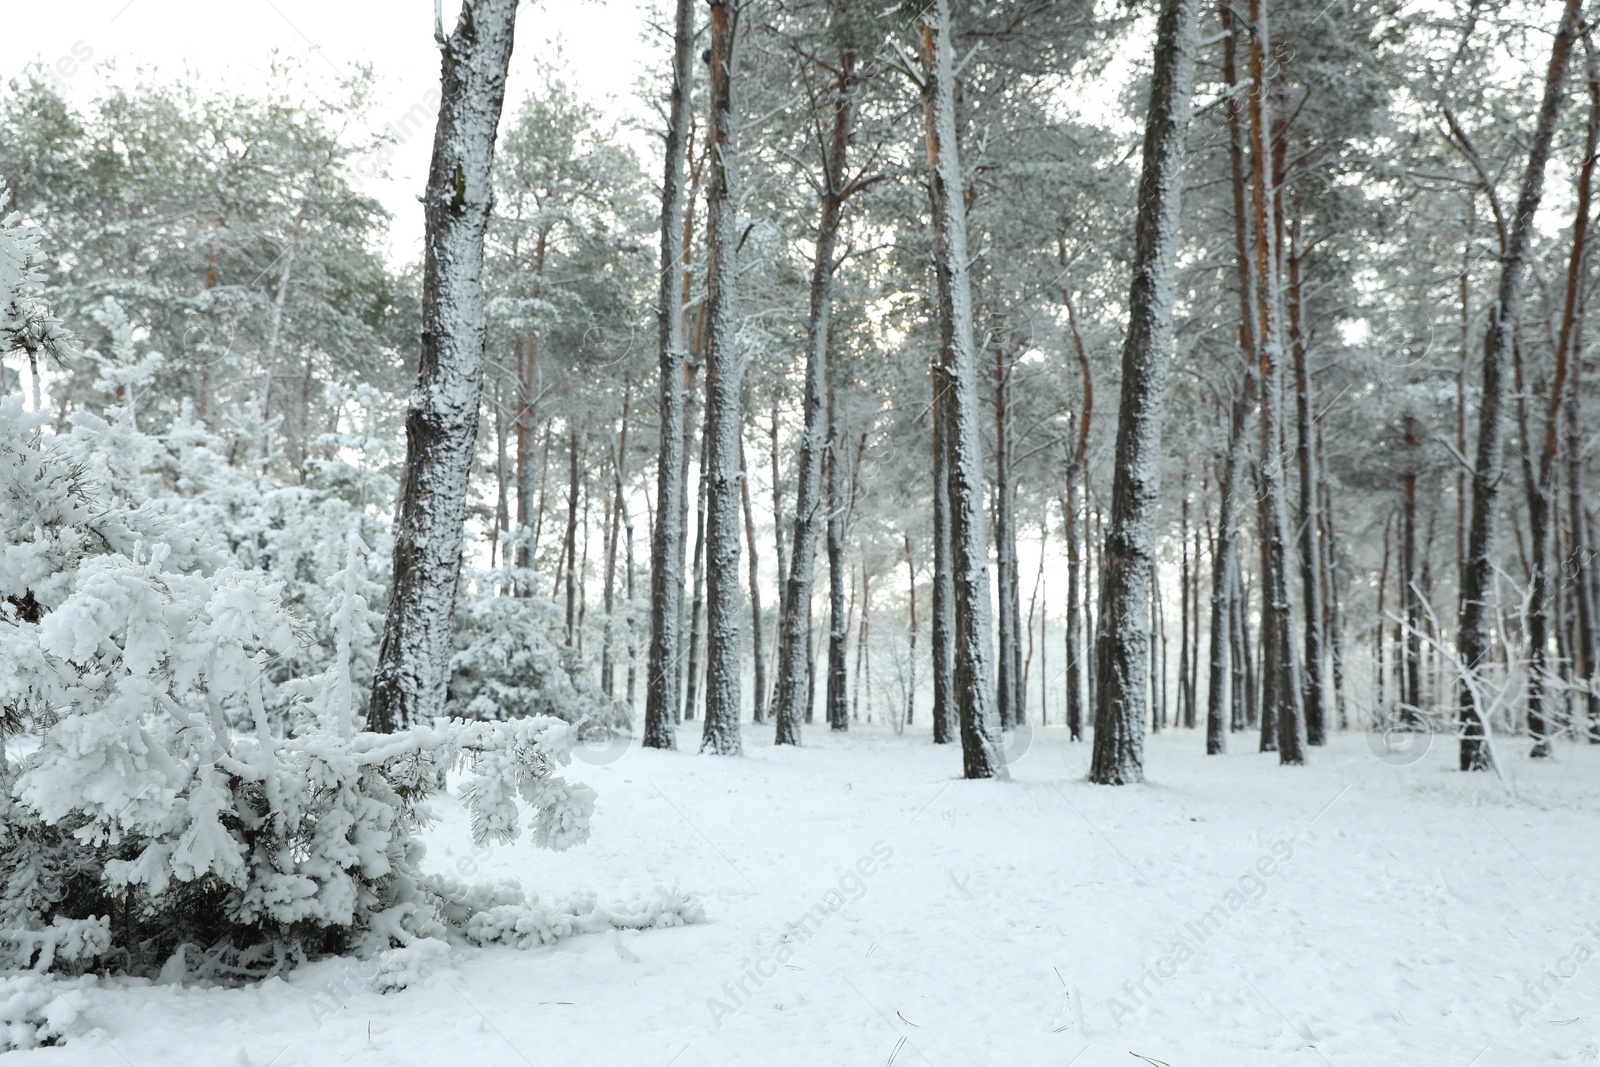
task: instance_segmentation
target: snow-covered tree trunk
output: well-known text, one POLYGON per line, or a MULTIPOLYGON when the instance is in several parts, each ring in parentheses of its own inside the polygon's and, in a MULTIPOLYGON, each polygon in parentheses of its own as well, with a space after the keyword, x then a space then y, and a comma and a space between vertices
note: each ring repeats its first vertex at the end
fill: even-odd
POLYGON ((817 524, 821 513, 822 458, 826 447, 823 409, 827 392, 827 369, 837 237, 844 197, 846 156, 856 111, 853 91, 855 54, 847 51, 841 58, 830 136, 826 147, 824 185, 821 191, 810 290, 802 432, 799 451, 792 555, 783 597, 774 709, 777 744, 799 744, 803 708, 807 707, 809 645, 817 524))
POLYGON ((1171 359, 1181 179, 1194 76, 1197 0, 1164 0, 1159 13, 1135 227, 1135 255, 1129 305, 1129 325, 1124 344, 1110 522, 1105 537, 1096 652, 1095 732, 1090 780, 1100 784, 1124 784, 1143 781, 1143 731, 1150 638, 1145 626, 1153 563, 1165 386, 1171 359))
POLYGON ((1495 551, 1495 516, 1504 460, 1501 412, 1505 402, 1507 367, 1521 302, 1522 278, 1528 256, 1533 220, 1542 197, 1545 171, 1562 98, 1565 75, 1579 27, 1582 4, 1579 0, 1567 0, 1554 40, 1540 111, 1523 176, 1484 344, 1478 437, 1471 481, 1472 501, 1468 530, 1468 550, 1461 591, 1458 632, 1458 657, 1465 672, 1459 691, 1459 719, 1462 731, 1458 761, 1461 771, 1490 769, 1491 757, 1485 736, 1487 729, 1475 675, 1482 670, 1489 652, 1495 551))
POLYGON ((950 565, 951 555, 949 521, 945 398, 940 369, 936 363, 929 366, 934 390, 930 411, 932 454, 934 570, 932 585, 930 637, 933 690, 932 722, 934 743, 947 745, 956 739, 956 705, 953 668, 954 594, 950 565))
POLYGON ((1320 421, 1316 428, 1316 444, 1319 473, 1319 488, 1322 498, 1320 513, 1324 527, 1322 536, 1325 549, 1322 555, 1325 591, 1324 601, 1327 618, 1326 631, 1329 641, 1332 683, 1338 729, 1343 730, 1349 727, 1345 690, 1343 623, 1339 590, 1338 543, 1333 517, 1331 486, 1327 474, 1326 453, 1320 421))
POLYGON ((1299 655, 1293 641, 1295 594, 1289 576, 1291 552, 1284 460, 1284 361, 1280 259, 1275 227, 1277 190, 1268 186, 1277 169, 1270 161, 1276 139, 1269 141, 1270 115, 1265 81, 1266 57, 1271 51, 1266 0, 1251 0, 1251 79, 1252 212, 1254 221, 1260 375, 1261 450, 1258 474, 1261 485, 1260 521, 1263 558, 1263 645, 1271 654, 1270 672, 1266 675, 1272 699, 1263 701, 1263 724, 1271 715, 1272 740, 1283 764, 1303 764, 1305 735, 1299 655))
POLYGON ((739 456, 743 474, 740 485, 744 532, 749 554, 748 565, 748 587, 751 607, 754 696, 752 720, 757 723, 765 722, 766 675, 762 602, 759 579, 759 557, 750 487, 749 469, 747 465, 743 441, 741 436, 739 456))
POLYGON ((739 563, 741 534, 739 445, 742 427, 741 392, 745 358, 736 346, 734 308, 737 291, 737 249, 742 240, 737 220, 735 114, 732 95, 734 11, 728 0, 711 0, 710 103, 708 130, 710 179, 706 199, 708 248, 706 358, 706 698, 702 750, 727 755, 740 753, 740 641, 741 605, 739 563))
POLYGON ((847 674, 846 644, 849 623, 846 603, 844 561, 844 536, 845 510, 839 487, 839 447, 834 389, 830 386, 827 392, 827 437, 825 475, 827 512, 826 535, 828 575, 829 629, 827 651, 827 672, 824 701, 827 721, 833 731, 847 731, 849 724, 849 706, 846 692, 848 679, 847 674))
POLYGON ((569 429, 568 451, 569 455, 569 473, 567 526, 563 541, 565 580, 565 630, 566 644, 571 648, 577 641, 578 574, 577 539, 579 524, 579 500, 582 487, 582 470, 580 461, 581 441, 579 432, 575 427, 569 429))
POLYGON ((1026 720, 1024 689, 1022 685, 1020 586, 1016 545, 1015 491, 1010 469, 1010 417, 1009 406, 1011 361, 1008 357, 1004 340, 997 340, 995 347, 995 427, 996 437, 994 499, 994 524, 996 548, 996 577, 998 588, 998 615, 997 712, 1003 729, 1026 720))
POLYGON ((970 272, 964 197, 966 182, 959 156, 955 110, 955 71, 948 0, 937 0, 924 14, 921 29, 923 89, 927 156, 932 202, 935 265, 940 309, 940 374, 947 406, 945 427, 954 626, 954 686, 959 712, 965 778, 1009 777, 1001 752, 1000 726, 995 712, 991 666, 992 624, 983 502, 984 478, 979 423, 981 408, 977 390, 978 367, 972 328, 970 272))
POLYGON ((674 748, 679 686, 678 666, 683 598, 683 529, 680 517, 685 508, 684 449, 684 366, 686 358, 681 288, 686 208, 684 169, 690 122, 691 61, 694 33, 693 0, 677 0, 661 213, 661 249, 657 299, 659 410, 655 520, 651 541, 650 637, 646 674, 646 709, 643 745, 654 748, 674 748))
POLYGON ((684 694, 681 714, 683 719, 693 721, 696 717, 699 699, 698 687, 702 676, 701 647, 703 628, 705 585, 706 505, 707 488, 706 465, 706 440, 702 426, 697 498, 695 543, 693 556, 687 640, 684 694))
POLYGON ((1288 305, 1291 345, 1296 392, 1297 457, 1299 478, 1299 538, 1301 579, 1305 621, 1303 698, 1308 745, 1326 744, 1325 621, 1321 583, 1323 571, 1318 470, 1315 464, 1314 389, 1301 322, 1302 308, 1300 221, 1297 215, 1290 226, 1288 250, 1288 305))
POLYGON ((393 579, 369 711, 369 727, 380 732, 429 721, 442 712, 448 673, 452 613, 459 569, 467 482, 474 455, 485 343, 482 273, 484 236, 492 201, 491 172, 518 5, 516 0, 465 0, 457 25, 449 38, 437 31, 442 60, 442 94, 425 198, 425 251, 419 372, 407 415, 407 455, 393 551, 393 579))
MULTIPOLYGON (((1064 287, 1062 294, 1080 374, 1081 409, 1079 414, 1077 439, 1067 465, 1063 503, 1068 559, 1068 599, 1066 623, 1066 656, 1067 722, 1070 740, 1079 741, 1083 735, 1085 695, 1091 691, 1084 637, 1085 595, 1092 582, 1092 574, 1087 567, 1089 547, 1087 448, 1092 421, 1094 396, 1092 370, 1078 323, 1070 291, 1064 287), (1078 484, 1083 486, 1083 530, 1078 530, 1078 484)), ((1065 235, 1058 237, 1058 259, 1064 271, 1067 266, 1065 235)))

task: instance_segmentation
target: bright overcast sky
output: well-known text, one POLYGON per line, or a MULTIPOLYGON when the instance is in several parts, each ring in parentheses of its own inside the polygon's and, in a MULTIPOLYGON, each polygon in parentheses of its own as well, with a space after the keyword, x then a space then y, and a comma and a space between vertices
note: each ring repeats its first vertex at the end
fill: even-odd
MULTIPOLYGON (((140 65, 173 80, 191 72, 204 89, 247 89, 265 84, 273 53, 303 57, 313 79, 319 70, 331 84, 358 62, 370 64, 378 81, 374 128, 384 128, 420 102, 436 102, 440 63, 432 40, 433 0, 153 0, 60 0, 54 3, 12 4, 5 21, 10 46, 0 52, 0 78, 9 79, 36 58, 51 68, 68 98, 84 103, 104 81, 91 68, 110 58, 123 81, 140 65)), ((507 113, 530 86, 535 59, 554 57, 558 43, 571 81, 613 114, 632 109, 635 79, 656 64, 642 33, 653 0, 540 0, 524 5, 519 17, 507 113)), ((389 182, 370 182, 369 188, 395 216, 390 254, 402 260, 419 256, 423 216, 415 199, 425 180, 432 130, 431 114, 423 132, 401 143, 388 161, 389 182)), ((446 29, 453 27, 460 0, 444 0, 446 29)))

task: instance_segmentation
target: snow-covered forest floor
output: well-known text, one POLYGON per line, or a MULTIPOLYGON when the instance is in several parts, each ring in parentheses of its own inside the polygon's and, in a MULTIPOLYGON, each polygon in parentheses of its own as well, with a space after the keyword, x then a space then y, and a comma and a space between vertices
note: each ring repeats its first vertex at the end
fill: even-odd
POLYGON ((601 793, 590 844, 560 855, 520 845, 474 850, 455 801, 440 803, 427 867, 477 879, 513 876, 543 894, 682 886, 705 902, 705 925, 576 936, 547 949, 463 948, 410 988, 383 996, 365 989, 361 963, 333 959, 245 989, 182 987, 114 979, 87 988, 80 1003, 92 1031, 63 1046, 8 1056, 17 1065, 101 1065, 568 1064, 690 1067, 695 1064, 1023 1064, 1130 1065, 1129 1053, 1175 1067, 1292 1062, 1453 1067, 1594 1062, 1600 1051, 1600 927, 1595 921, 1600 748, 1561 744, 1555 761, 1537 765, 1505 750, 1505 779, 1453 772, 1454 745, 1438 738, 1421 762, 1397 766, 1375 757, 1364 735, 1340 735, 1304 769, 1286 769, 1236 734, 1233 755, 1206 759, 1199 735, 1178 730, 1149 738, 1149 785, 1111 790, 1083 782, 1089 751, 1056 728, 1036 732, 1010 783, 954 780, 956 752, 869 726, 842 738, 812 727, 805 748, 769 748, 767 729, 747 730, 748 756, 734 760, 632 748, 611 765, 572 768, 601 793))

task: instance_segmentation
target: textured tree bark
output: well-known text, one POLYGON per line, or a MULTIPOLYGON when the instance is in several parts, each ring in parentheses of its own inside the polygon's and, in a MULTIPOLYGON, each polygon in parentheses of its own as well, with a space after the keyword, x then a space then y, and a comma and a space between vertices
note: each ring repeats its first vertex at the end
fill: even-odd
MULTIPOLYGON (((1260 734, 1258 752, 1274 752, 1278 750, 1278 689, 1281 678, 1279 671, 1280 642, 1274 639, 1270 544, 1265 535, 1257 538, 1260 557, 1261 603, 1259 637, 1259 696, 1258 705, 1260 734)), ((1258 530, 1265 531, 1270 523, 1268 497, 1263 489, 1259 461, 1253 469, 1255 475, 1258 530)))
POLYGON ((1165 385, 1172 353, 1176 258, 1180 218, 1181 174, 1191 107, 1195 63, 1197 0, 1163 0, 1159 13, 1135 229, 1135 254, 1129 302, 1129 326, 1124 345, 1110 523, 1105 539, 1096 654, 1096 719, 1090 780, 1100 784, 1124 784, 1143 781, 1143 715, 1149 643, 1144 620, 1155 547, 1154 542, 1165 385))
POLYGON ((735 347, 734 307, 737 293, 737 250, 741 240, 737 220, 735 189, 737 167, 734 108, 732 98, 734 10, 727 0, 711 0, 710 115, 707 131, 711 170, 707 193, 707 221, 706 474, 706 703, 701 750, 729 756, 741 752, 740 717, 740 657, 741 601, 739 568, 741 531, 739 445, 742 429, 741 394, 745 360, 735 347))
POLYGON ((1320 422, 1316 428, 1316 444, 1319 473, 1318 481, 1322 504, 1319 513, 1323 523, 1322 537, 1325 550, 1322 555, 1325 589, 1324 601, 1327 620, 1326 628, 1331 654, 1332 679, 1338 730, 1349 729, 1345 691, 1343 621, 1339 590, 1338 543, 1333 519, 1332 494, 1326 468, 1326 453, 1320 422))
POLYGON ((1405 621, 1403 641, 1402 702, 1402 720, 1409 726, 1418 725, 1422 702, 1420 665, 1421 651, 1421 605, 1418 593, 1418 578, 1416 516, 1416 490, 1418 471, 1416 420, 1409 412, 1404 418, 1405 464, 1402 481, 1401 548, 1399 575, 1402 610, 1405 621))
POLYGON ((705 579, 705 529, 707 485, 705 436, 702 431, 701 441, 696 516, 696 532, 693 558, 686 658, 686 671, 684 695, 681 715, 683 720, 692 721, 696 718, 699 701, 699 684, 703 673, 701 659, 702 620, 704 616, 705 579))
POLYGON ((682 615, 684 539, 681 518, 687 501, 683 473, 685 336, 681 290, 687 205, 684 187, 685 158, 690 126, 691 57, 694 37, 693 0, 677 0, 662 200, 660 265, 657 298, 659 393, 656 512, 651 541, 650 639, 646 671, 646 712, 643 745, 654 748, 674 748, 679 688, 678 662, 682 615))
MULTIPOLYGON (((1082 740, 1085 695, 1092 692, 1088 670, 1090 656, 1085 655, 1083 598, 1092 582, 1092 572, 1087 571, 1088 537, 1087 449, 1092 419, 1094 396, 1092 370, 1077 322, 1070 290, 1063 288, 1062 294, 1080 374, 1081 406, 1076 443, 1068 463, 1063 505, 1068 556, 1068 602, 1066 626, 1066 658, 1067 718, 1070 741, 1082 740), (1077 529, 1078 486, 1081 482, 1084 517, 1082 532, 1077 529)), ((1058 259, 1064 271, 1067 267, 1065 238, 1058 238, 1058 259)))
POLYGON ((1315 411, 1313 381, 1309 366, 1302 315, 1300 216, 1297 210, 1288 230, 1288 316, 1296 390, 1297 456, 1299 479, 1299 536, 1301 580, 1305 622, 1304 643, 1304 684, 1303 695, 1307 741, 1311 745, 1326 744, 1326 710, 1324 665, 1326 642, 1322 579, 1323 570, 1318 471, 1315 462, 1315 411))
POLYGON ((826 497, 827 501, 827 554, 829 578, 829 629, 825 702, 827 721, 833 731, 847 731, 849 724, 846 646, 849 624, 845 598, 844 551, 843 539, 844 507, 839 488, 839 450, 834 391, 831 385, 827 391, 826 497))
POLYGON ((775 615, 770 648, 773 666, 773 680, 767 696, 769 710, 775 708, 777 687, 776 680, 778 658, 780 653, 788 571, 788 559, 784 535, 784 512, 779 444, 778 408, 775 403, 772 410, 769 436, 772 485, 773 527, 776 567, 776 593, 775 615))
POLYGON ((1084 695, 1082 623, 1080 606, 1082 561, 1076 517, 1076 465, 1069 462, 1062 502, 1065 541, 1067 546, 1067 597, 1064 633, 1066 667, 1065 684, 1066 719, 1070 741, 1080 741, 1082 737, 1084 695))
POLYGON ((1231 664, 1232 706, 1231 728, 1236 732, 1243 732, 1254 724, 1256 716, 1254 667, 1251 650, 1252 640, 1249 629, 1248 610, 1248 587, 1243 579, 1240 551, 1236 545, 1230 568, 1234 575, 1232 656, 1231 664))
POLYGON ((783 596, 774 708, 777 744, 799 744, 803 706, 808 690, 808 669, 817 526, 821 511, 822 456, 826 447, 823 409, 827 393, 827 365, 831 328, 832 294, 838 232, 846 190, 845 174, 846 156, 855 116, 854 53, 848 51, 841 57, 831 132, 826 151, 825 185, 821 194, 811 281, 807 333, 807 357, 802 434, 799 449, 792 557, 783 596))
POLYGON ((1485 665, 1490 647, 1491 598, 1495 557, 1495 516, 1504 458, 1501 416, 1506 390, 1506 361, 1512 344, 1521 301, 1522 277, 1528 254, 1533 219, 1542 198, 1545 168, 1559 112, 1565 75, 1579 27, 1581 0, 1567 0, 1555 37, 1536 128, 1523 177, 1485 341, 1478 438, 1472 477, 1472 505, 1469 523, 1467 560, 1460 596, 1458 655, 1465 673, 1459 691, 1460 750, 1460 770, 1488 770, 1493 762, 1487 740, 1487 725, 1474 683, 1485 665))
POLYGON ((1177 717, 1183 728, 1192 729, 1195 725, 1194 704, 1189 686, 1189 665, 1191 652, 1190 635, 1191 604, 1190 600, 1191 574, 1188 533, 1189 523, 1189 497, 1186 489, 1181 504, 1180 531, 1180 644, 1178 706, 1177 717))
POLYGON ((957 714, 953 670, 954 592, 951 572, 946 433, 946 401, 938 364, 930 366, 932 381, 931 423, 934 547, 934 574, 932 586, 931 655, 933 679, 933 737, 936 744, 949 744, 957 739, 957 714))
POLYGON ((916 583, 916 569, 912 553, 912 545, 909 533, 904 535, 904 551, 907 568, 909 600, 909 646, 907 666, 908 679, 904 721, 908 726, 914 722, 915 696, 917 681, 917 651, 918 625, 916 583))
POLYGON ((869 633, 870 629, 870 587, 869 574, 864 560, 861 570, 861 610, 857 629, 855 667, 851 700, 851 719, 861 722, 862 712, 862 691, 865 686, 867 692, 866 721, 871 722, 870 655, 869 633))
POLYGON ((954 60, 948 0, 937 0, 924 14, 921 27, 923 98, 934 235, 934 257, 941 315, 939 372, 946 402, 945 434, 954 626, 954 681, 966 778, 1009 777, 1001 752, 1000 727, 995 711, 991 664, 992 627, 983 508, 984 477, 979 429, 980 407, 977 392, 977 358, 972 330, 970 271, 966 236, 965 179, 959 156, 955 110, 954 60))
POLYGON ((631 402, 631 373, 625 372, 621 416, 617 440, 614 444, 612 458, 613 482, 612 491, 607 503, 607 525, 605 574, 603 592, 603 604, 606 618, 602 649, 602 664, 601 669, 602 691, 608 696, 614 696, 615 593, 617 562, 621 530, 621 520, 624 503, 623 487, 625 479, 624 466, 627 448, 628 424, 631 402))
POLYGON ((502 392, 502 380, 496 377, 493 404, 495 416, 496 460, 496 502, 495 513, 490 532, 490 569, 496 568, 499 558, 499 550, 509 526, 508 471, 508 456, 507 452, 508 436, 502 392))
POLYGON ((576 634, 577 586, 577 540, 579 496, 582 485, 580 462, 580 433, 573 427, 569 432, 569 492, 567 526, 563 543, 565 561, 565 628, 566 644, 574 647, 576 634))
POLYGON ((996 709, 1003 730, 1025 720, 1020 665, 1020 590, 1016 546, 1014 490, 1010 473, 1009 394, 1010 360, 1003 340, 998 340, 994 347, 996 449, 995 454, 994 517, 998 618, 997 634, 998 644, 996 709))
POLYGON ((369 707, 369 728, 384 733, 442 714, 446 690, 453 604, 459 572, 467 483, 475 449, 485 344, 482 281, 483 241, 492 201, 492 163, 518 4, 513 0, 465 0, 455 31, 438 41, 442 57, 442 94, 425 197, 425 237, 421 345, 417 386, 408 403, 406 472, 394 537, 392 585, 369 707))
POLYGON ((1382 558, 1377 593, 1377 619, 1374 630, 1375 694, 1373 709, 1375 726, 1381 726, 1387 717, 1386 698, 1386 675, 1384 630, 1385 620, 1385 599, 1388 580, 1391 545, 1390 539, 1393 515, 1386 516, 1383 538, 1382 558))

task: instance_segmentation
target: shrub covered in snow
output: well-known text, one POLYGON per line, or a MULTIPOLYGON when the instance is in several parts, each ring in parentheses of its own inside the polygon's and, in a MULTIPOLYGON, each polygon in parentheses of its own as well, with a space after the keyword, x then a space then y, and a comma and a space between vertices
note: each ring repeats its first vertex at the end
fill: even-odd
POLYGON ((97 500, 92 482, 40 433, 39 422, 10 397, 0 401, 0 584, 0 699, 11 732, 27 729, 37 746, 0 772, 8 787, 0 814, 0 935, 15 966, 152 970, 184 944, 204 946, 214 970, 250 973, 323 952, 369 952, 444 932, 435 899, 423 888, 417 829, 447 767, 469 771, 462 793, 479 840, 509 841, 518 835, 519 801, 527 805, 535 843, 560 850, 586 838, 594 793, 555 775, 570 756, 571 727, 548 716, 497 722, 443 721, 390 736, 354 732, 347 653, 306 695, 301 729, 289 738, 274 734, 261 699, 269 659, 294 651, 297 623, 278 601, 278 587, 256 572, 212 563, 168 517, 97 500), (254 730, 237 735, 229 720, 251 722, 254 730))
MULTIPOLYGON (((161 442, 139 432, 131 399, 102 417, 80 413, 67 434, 51 435, 42 416, 11 396, 0 398, 0 742, 0 814, 0 971, 251 977, 330 952, 389 958, 397 987, 447 939, 511 940, 480 931, 526 927, 500 910, 521 908, 551 931, 587 929, 612 914, 593 905, 545 914, 519 894, 463 910, 474 894, 425 876, 419 830, 430 818, 427 802, 456 770, 477 843, 514 841, 526 820, 534 844, 560 851, 588 838, 594 791, 561 779, 579 721, 597 706, 579 686, 539 681, 539 700, 508 701, 500 688, 492 715, 445 719, 391 735, 359 732, 362 653, 374 634, 364 534, 370 509, 342 493, 274 491, 218 462, 201 428, 181 420, 161 442)), ((484 653, 488 633, 525 625, 530 606, 471 610, 463 648, 472 663, 492 662, 536 680, 566 677, 569 669, 538 626, 484 653)), ((0 991, 1 1049, 60 1039, 65 1012, 36 1002, 46 988, 12 978, 0 991)), ((103 309, 115 342, 109 382, 134 385, 141 371, 121 312, 103 309)), ((671 924, 699 917, 692 903, 665 899, 616 911, 617 924, 671 924)), ((12 305, 29 299, 27 274, 13 274, 12 305)), ((56 326, 41 311, 24 309, 7 320, 56 326)), ((16 236, 0 227, 0 262, 15 254, 16 236)))

